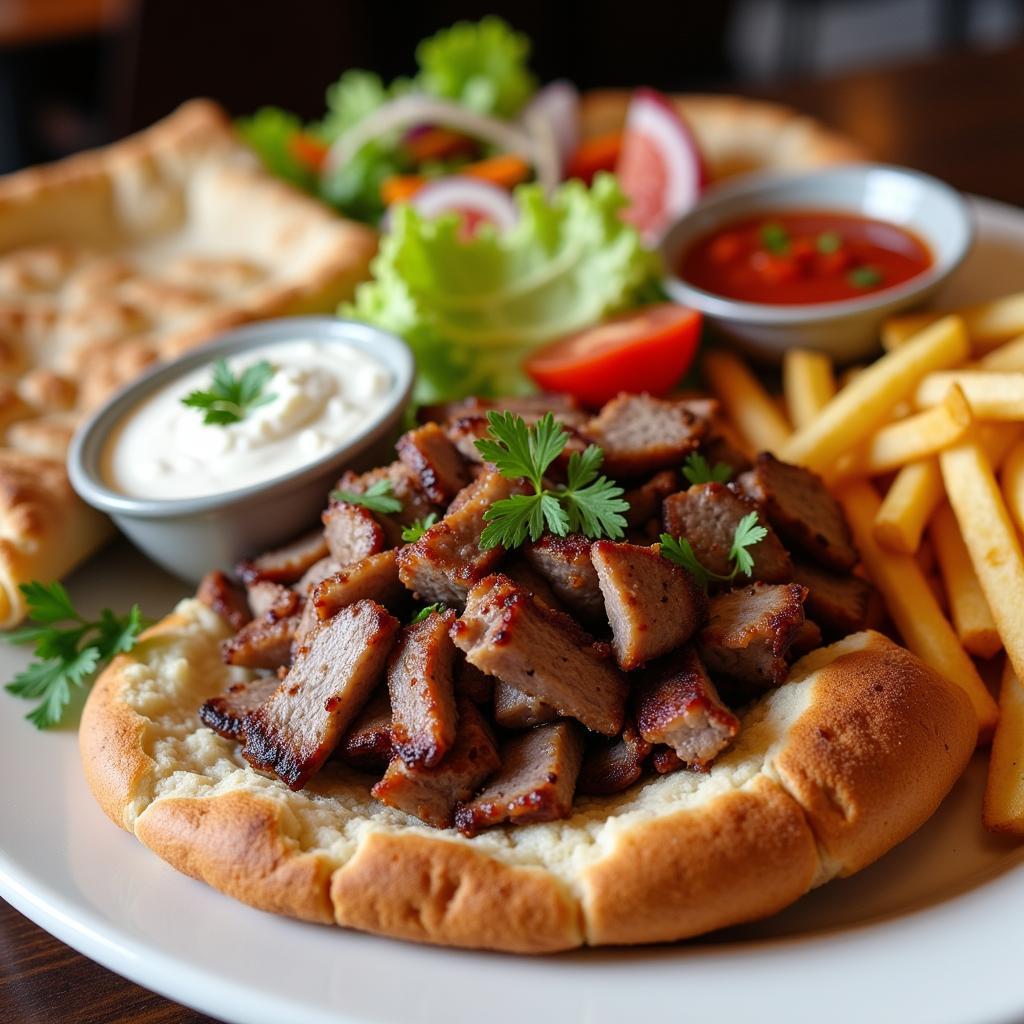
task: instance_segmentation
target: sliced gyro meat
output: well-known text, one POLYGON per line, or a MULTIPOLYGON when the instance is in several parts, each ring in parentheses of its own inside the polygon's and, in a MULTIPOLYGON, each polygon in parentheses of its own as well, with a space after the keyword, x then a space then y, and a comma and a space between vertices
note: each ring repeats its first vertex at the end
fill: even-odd
POLYGON ((495 687, 498 681, 493 677, 484 673, 467 661, 459 651, 455 673, 455 689, 457 697, 464 697, 479 706, 489 706, 493 704, 495 687))
POLYGON ((243 719, 268 699, 281 683, 276 674, 259 676, 249 681, 240 681, 232 684, 221 694, 207 700, 199 709, 199 717, 202 723, 225 738, 238 740, 241 736, 243 719))
POLYGON ((362 601, 348 607, 314 629, 297 648, 292 667, 274 694, 244 721, 245 746, 242 755, 256 768, 274 773, 292 789, 299 789, 316 773, 344 735, 383 676, 386 661, 400 625, 384 608, 372 601, 362 601))
POLYGON ((833 573, 816 565, 798 560, 794 566, 793 580, 807 588, 806 608, 808 613, 830 635, 840 637, 867 628, 870 603, 874 589, 869 582, 855 575, 833 573))
POLYGON ((261 580, 248 585, 246 589, 249 608, 253 618, 259 619, 269 615, 275 619, 284 618, 299 612, 302 602, 300 594, 293 588, 268 580, 261 580))
POLYGON ((638 691, 636 705, 637 725, 643 739, 652 744, 664 744, 670 747, 685 764, 704 769, 734 740, 740 729, 740 721, 724 704, 695 651, 688 646, 647 671, 638 691))
POLYGON ((818 475, 805 468, 782 462, 769 453, 763 452, 758 455, 753 469, 743 475, 741 483, 745 491, 761 506, 768 521, 788 547, 827 568, 842 572, 850 572, 858 560, 850 529, 841 508, 818 475))
POLYGON ((549 722, 558 717, 557 711, 540 699, 530 696, 503 680, 497 680, 494 687, 493 705, 495 722, 503 728, 522 729, 549 722))
POLYGON ((611 737, 621 732, 628 688, 625 678, 608 658, 606 648, 595 643, 569 616, 543 607, 509 578, 495 574, 478 583, 470 592, 464 613, 451 629, 454 641, 474 666, 551 705, 562 716, 575 718, 591 730, 611 737))
POLYGON ((393 757, 383 777, 371 790, 372 795, 383 803, 414 816, 434 827, 445 828, 452 826, 456 805, 469 799, 501 765, 494 736, 482 715, 473 703, 464 699, 457 702, 458 726, 455 743, 442 763, 433 768, 411 768, 399 757, 393 757))
POLYGON ((453 512, 427 530, 419 540, 402 548, 398 554, 399 574, 404 585, 425 601, 462 605, 471 586, 493 571, 504 555, 504 548, 496 547, 485 551, 480 549, 479 542, 486 526, 484 515, 494 503, 521 491, 521 485, 494 472, 487 472, 471 485, 469 497, 453 512))
POLYGON ((507 576, 530 593, 537 602, 552 609, 565 612, 566 608, 558 598, 548 580, 527 561, 517 558, 513 558, 503 563, 501 572, 507 576))
POLYGON ((625 516, 629 527, 640 527, 652 520, 660 520, 663 500, 680 490, 681 476, 677 470, 667 469, 657 473, 644 483, 626 492, 623 497, 630 504, 625 516))
POLYGON ((667 746, 656 746, 651 755, 650 760, 651 766, 658 775, 664 775, 671 774, 686 767, 684 763, 672 748, 667 746))
POLYGON ((521 823, 558 820, 570 815, 583 753, 583 740, 580 728, 573 722, 559 722, 539 726, 511 737, 502 745, 500 769, 482 792, 472 800, 457 807, 455 814, 455 824, 464 834, 473 835, 481 830, 504 822, 521 823))
POLYGON ((820 627, 812 620, 806 618, 794 636, 790 647, 789 656, 791 660, 795 660, 823 645, 823 636, 820 627))
POLYGON ((625 671, 636 669, 684 644, 704 622, 707 612, 707 597, 690 574, 661 556, 658 548, 601 540, 594 543, 591 549, 591 559, 597 573, 608 619, 612 627, 613 645, 619 666, 625 671))
POLYGON ((422 621, 404 627, 388 662, 387 680, 392 712, 392 739, 394 752, 410 767, 434 767, 444 759, 455 740, 457 720, 453 678, 456 649, 448 634, 456 615, 454 611, 442 613, 433 611, 422 621))
POLYGON ((516 395, 491 398, 471 397, 451 402, 421 407, 420 419, 425 422, 432 421, 443 424, 464 416, 477 415, 485 419, 488 411, 508 411, 520 416, 528 422, 533 422, 548 412, 563 423, 575 426, 589 418, 576 399, 566 393, 542 393, 531 395, 516 395))
POLYGON ((355 504, 341 501, 332 501, 322 515, 325 536, 331 557, 339 566, 347 566, 371 555, 382 551, 386 545, 384 529, 369 509, 355 504))
POLYGON ((392 756, 392 737, 391 733, 392 717, 387 688, 382 685, 377 687, 342 739, 337 749, 337 755, 354 767, 368 771, 384 771, 392 756))
POLYGON ((403 435, 397 443, 397 450, 400 460, 416 475, 420 488, 431 501, 439 505, 447 505, 459 490, 470 482, 468 468, 465 460, 441 427, 435 423, 428 423, 403 435))
POLYGON ((787 655, 804 622, 804 600, 807 590, 798 584, 772 585, 758 582, 715 596, 710 603, 708 626, 700 633, 698 646, 702 660, 712 674, 720 674, 761 689, 776 686, 783 682, 788 672, 787 655))
POLYGON ((313 564, 294 585, 296 591, 303 597, 308 596, 317 584, 329 576, 340 570, 341 566, 334 558, 328 555, 313 564))
POLYGON ((590 795, 604 795, 622 792, 641 779, 645 765, 651 753, 652 747, 640 734, 632 722, 627 721, 621 736, 615 741, 592 740, 586 749, 577 783, 577 792, 590 795))
POLYGON ((300 616, 293 615, 278 619, 268 615, 250 622, 222 644, 222 657, 226 664, 240 667, 269 669, 277 669, 290 663, 293 643, 299 627, 300 616))
POLYGON ((242 628, 252 617, 245 592, 238 586, 222 571, 211 571, 200 581, 197 591, 197 599, 215 612, 234 630, 242 628))
POLYGON ((598 415, 582 429, 583 435, 604 450, 604 470, 611 478, 636 477, 681 464, 687 454, 697 448, 707 431, 707 422, 696 416, 681 403, 661 399, 645 394, 621 394, 603 407, 598 415))
POLYGON ((590 552, 592 541, 577 533, 562 537, 547 534, 535 542, 527 542, 523 548, 523 554, 529 564, 546 579, 557 598, 573 613, 589 624, 606 623, 604 605, 597 574, 591 561, 590 552))
MULTIPOLYGON (((671 496, 663 504, 663 524, 667 533, 676 538, 685 538, 690 544, 698 561, 712 573, 725 576, 732 572, 733 564, 730 555, 737 526, 744 517, 759 510, 753 500, 723 484, 712 482, 692 486, 687 490, 671 496)), ((759 522, 768 531, 763 539, 748 549, 753 561, 752 578, 768 582, 783 582, 792 578, 792 561, 778 537, 766 522, 759 522)))
POLYGON ((312 566, 329 554, 327 543, 322 531, 317 529, 284 546, 240 563, 237 570, 240 577, 247 585, 263 579, 290 585, 301 579, 312 566))
POLYGON ((349 471, 344 474, 338 482, 336 489, 361 495, 375 485, 385 482, 390 490, 389 496, 401 503, 399 511, 392 513, 374 512, 375 517, 384 529, 387 542, 390 546, 397 546, 402 543, 401 529, 421 520, 438 509, 420 488, 416 475, 402 461, 396 461, 384 466, 359 474, 349 471))
POLYGON ((307 608, 312 610, 313 621, 322 621, 330 618, 343 608, 365 599, 371 599, 387 608, 404 597, 406 593, 398 577, 397 556, 395 550, 387 550, 367 557, 326 577, 313 587, 307 602, 307 608))

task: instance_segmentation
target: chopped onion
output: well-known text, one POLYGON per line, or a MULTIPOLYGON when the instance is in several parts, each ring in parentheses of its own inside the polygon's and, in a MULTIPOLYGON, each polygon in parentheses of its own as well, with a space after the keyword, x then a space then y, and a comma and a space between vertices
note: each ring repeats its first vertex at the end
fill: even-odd
POLYGON ((579 146, 580 132, 579 93, 575 86, 567 80, 557 80, 543 87, 528 104, 522 116, 523 123, 529 128, 539 119, 544 119, 549 125, 557 147, 562 169, 579 146))

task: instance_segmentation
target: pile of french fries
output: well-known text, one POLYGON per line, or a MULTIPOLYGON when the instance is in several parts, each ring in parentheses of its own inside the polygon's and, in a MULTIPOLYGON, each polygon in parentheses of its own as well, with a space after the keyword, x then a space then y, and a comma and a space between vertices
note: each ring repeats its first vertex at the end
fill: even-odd
POLYGON ((704 361, 705 378, 748 450, 770 450, 780 458, 814 469, 827 481, 846 511, 866 574, 883 596, 891 619, 907 648, 966 690, 979 722, 979 743, 992 743, 982 821, 992 831, 1024 835, 1024 483, 1024 292, 990 303, 948 313, 897 317, 884 325, 884 355, 870 365, 846 370, 838 379, 827 355, 794 349, 784 357, 782 397, 773 397, 739 356, 723 351, 708 351, 704 361), (998 702, 982 679, 1000 666, 996 656, 1003 659, 998 702))

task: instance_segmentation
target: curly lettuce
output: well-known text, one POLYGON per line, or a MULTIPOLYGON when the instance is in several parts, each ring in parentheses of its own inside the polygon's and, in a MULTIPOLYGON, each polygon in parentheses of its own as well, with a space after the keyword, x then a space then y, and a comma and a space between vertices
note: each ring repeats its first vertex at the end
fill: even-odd
POLYGON ((296 116, 276 107, 265 107, 248 117, 239 118, 235 123, 236 128, 243 140, 257 153, 268 170, 278 177, 306 191, 315 189, 316 177, 313 171, 298 160, 292 147, 294 139, 303 132, 303 122, 296 116))
POLYGON ((600 174, 590 189, 578 181, 566 182, 550 198, 536 185, 521 186, 515 194, 520 217, 514 227, 500 235, 486 227, 467 240, 458 214, 428 221, 410 206, 397 206, 391 233, 383 241, 372 268, 374 279, 359 286, 353 303, 342 308, 341 314, 372 323, 405 338, 416 355, 418 370, 417 400, 428 401, 474 394, 518 393, 531 389, 520 364, 530 350, 648 300, 659 270, 657 256, 644 248, 635 230, 619 218, 625 201, 614 177, 600 174))

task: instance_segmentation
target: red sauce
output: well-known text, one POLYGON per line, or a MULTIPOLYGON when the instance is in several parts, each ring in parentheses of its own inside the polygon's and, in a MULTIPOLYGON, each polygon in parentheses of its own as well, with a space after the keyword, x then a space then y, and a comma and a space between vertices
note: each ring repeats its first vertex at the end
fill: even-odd
POLYGON ((746 302, 776 304, 809 304, 851 299, 901 284, 926 271, 933 263, 928 245, 911 233, 895 225, 850 214, 822 211, 764 213, 737 221, 698 240, 684 253, 677 270, 685 281, 708 292, 746 302))

